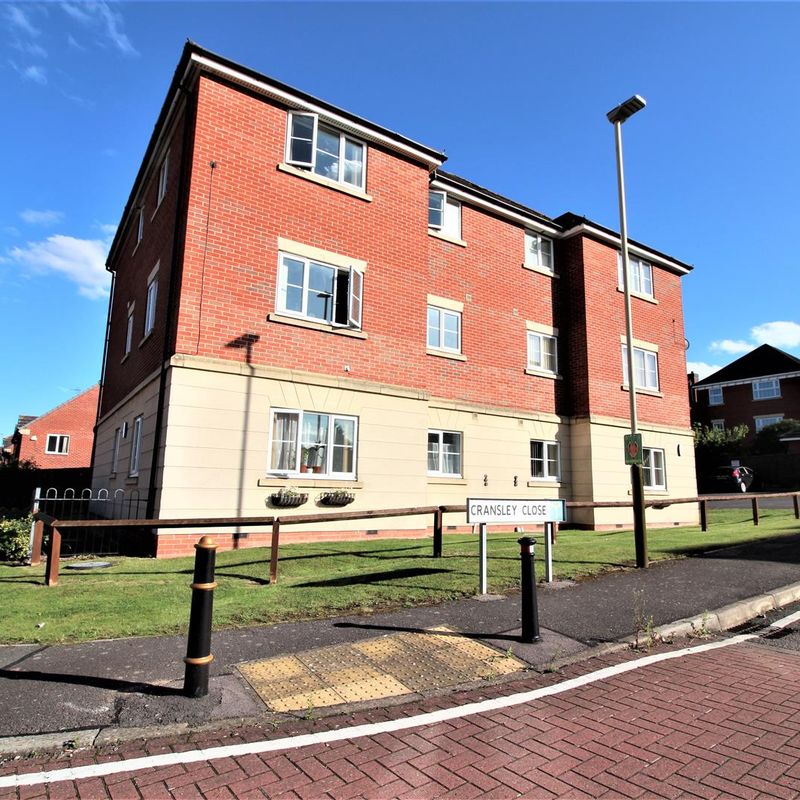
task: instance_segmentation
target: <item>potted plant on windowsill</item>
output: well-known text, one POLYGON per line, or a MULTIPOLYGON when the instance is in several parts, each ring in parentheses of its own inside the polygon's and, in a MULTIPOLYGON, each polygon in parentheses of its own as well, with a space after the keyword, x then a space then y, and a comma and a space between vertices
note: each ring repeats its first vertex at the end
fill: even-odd
POLYGON ((308 445, 302 448, 300 470, 301 473, 321 473, 323 468, 320 462, 322 459, 322 451, 326 448, 324 444, 308 445))
POLYGON ((321 505, 330 506, 344 506, 354 501, 355 494, 345 489, 336 489, 324 492, 319 496, 318 500, 321 505))
POLYGON ((301 493, 290 487, 280 489, 269 496, 269 501, 272 506, 279 507, 297 507, 308 501, 308 493, 301 493))

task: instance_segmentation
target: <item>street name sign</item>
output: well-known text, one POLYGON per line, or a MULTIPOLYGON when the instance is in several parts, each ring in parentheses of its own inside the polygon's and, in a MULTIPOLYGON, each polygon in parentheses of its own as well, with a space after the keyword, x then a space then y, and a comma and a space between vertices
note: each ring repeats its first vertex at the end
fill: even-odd
POLYGON ((625 462, 626 465, 643 465, 643 456, 642 435, 638 433, 634 434, 627 434, 624 436, 625 462))
POLYGON ((467 498, 467 524, 484 524, 564 522, 566 518, 564 500, 497 499, 483 498, 467 498))

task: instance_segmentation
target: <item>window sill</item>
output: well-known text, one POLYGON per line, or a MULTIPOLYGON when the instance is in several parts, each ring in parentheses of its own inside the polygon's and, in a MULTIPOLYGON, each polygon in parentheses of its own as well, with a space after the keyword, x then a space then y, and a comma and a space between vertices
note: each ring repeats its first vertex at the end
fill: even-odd
POLYGON ((467 357, 460 353, 451 352, 432 348, 426 348, 426 354, 429 355, 458 361, 467 362, 467 357))
POLYGON ((139 248, 143 240, 144 239, 140 239, 136 244, 133 249, 131 253, 132 258, 135 255, 139 248))
POLYGON ((312 322, 314 321, 284 315, 276 313, 270 313, 267 317, 268 321, 277 323, 290 325, 359 339, 367 339, 368 335, 362 331, 348 328, 333 326, 326 323, 312 322))
POLYGON ((460 238, 452 237, 437 230, 428 228, 428 235, 430 236, 455 245, 466 248, 467 246, 467 242, 460 238))
POLYGON ((125 484, 128 485, 138 485, 138 473, 135 475, 130 475, 126 477, 125 484))
POLYGON ((130 351, 128 351, 128 352, 124 354, 120 361, 120 365, 126 362, 130 356, 130 351))
POLYGON ((158 212, 161 207, 166 196, 166 193, 157 203, 156 207, 152 215, 151 214, 150 222, 152 222, 155 218, 158 213, 158 212))
MULTIPOLYGON (((637 387, 635 391, 637 395, 644 395, 661 398, 664 396, 662 392, 658 390, 654 390, 650 389, 637 387)), ((624 384, 620 387, 622 391, 629 391, 629 387, 624 384)))
POLYGON ((553 380, 563 380, 563 376, 559 374, 554 373, 530 368, 525 368, 525 374, 528 375, 545 378, 553 380))
POLYGON ((366 202, 372 202, 373 198, 362 190, 342 183, 340 183, 316 174, 293 166, 284 162, 277 164, 277 169, 282 172, 289 174, 346 194, 366 202))
POLYGON ((561 488, 562 484, 561 480, 557 479, 550 479, 544 478, 538 479, 532 478, 527 481, 527 487, 532 488, 540 488, 544 487, 561 488))
MULTIPOLYGON (((652 296, 633 291, 631 291, 630 294, 632 298, 636 298, 655 305, 659 304, 657 300, 652 296)), ((618 286, 617 291, 624 294, 624 288, 618 286)))
MULTIPOLYGON (((645 497, 664 497, 669 495, 668 489, 664 488, 652 488, 644 487, 643 490, 645 497)), ((632 495, 632 491, 628 489, 627 493, 629 497, 632 495)))
POLYGON ((544 275, 548 277, 556 279, 560 279, 560 275, 555 273, 551 271, 544 267, 523 263, 522 266, 524 269, 544 275))
POLYGON ((778 395, 778 396, 769 397, 757 398, 753 398, 753 402, 762 402, 771 400, 775 400, 782 399, 782 396, 778 395))
POLYGON ((138 345, 140 349, 144 343, 149 339, 151 338, 155 329, 156 328, 152 328, 148 333, 146 333, 140 341, 138 345))
POLYGON ((302 482, 302 487, 323 488, 339 488, 358 489, 363 488, 363 482, 353 479, 335 479, 322 476, 318 478, 306 478, 299 474, 293 474, 285 477, 273 476, 268 476, 258 479, 257 486, 264 488, 286 487, 289 482, 297 481, 298 483, 302 482))
POLYGON ((467 480, 459 476, 451 476, 453 477, 428 475, 427 480, 428 484, 443 485, 467 485, 467 480))

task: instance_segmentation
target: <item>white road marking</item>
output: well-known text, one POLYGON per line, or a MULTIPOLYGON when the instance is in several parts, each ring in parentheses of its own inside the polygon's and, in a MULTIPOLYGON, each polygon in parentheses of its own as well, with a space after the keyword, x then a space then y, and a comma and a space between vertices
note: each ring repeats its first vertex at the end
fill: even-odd
POLYGON ((442 722, 528 703, 546 697, 561 694, 580 687, 661 662, 734 645, 757 638, 757 634, 744 634, 720 641, 698 645, 671 652, 651 655, 643 658, 609 667, 547 687, 400 719, 278 739, 151 756, 79 767, 0 777, 0 788, 32 785, 62 781, 72 781, 179 764, 186 764, 303 747, 388 733, 442 722))
POLYGON ((784 628, 789 626, 797 622, 800 618, 800 611, 797 611, 781 619, 771 623, 769 627, 776 628, 784 628))

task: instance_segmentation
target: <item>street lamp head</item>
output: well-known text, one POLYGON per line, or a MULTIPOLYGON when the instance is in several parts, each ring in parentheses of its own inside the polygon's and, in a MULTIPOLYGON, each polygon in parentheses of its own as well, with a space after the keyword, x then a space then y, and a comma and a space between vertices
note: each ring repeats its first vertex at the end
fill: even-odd
POLYGON ((646 106, 646 100, 639 95, 635 95, 614 108, 607 115, 608 120, 613 124, 625 122, 629 118, 646 106))

